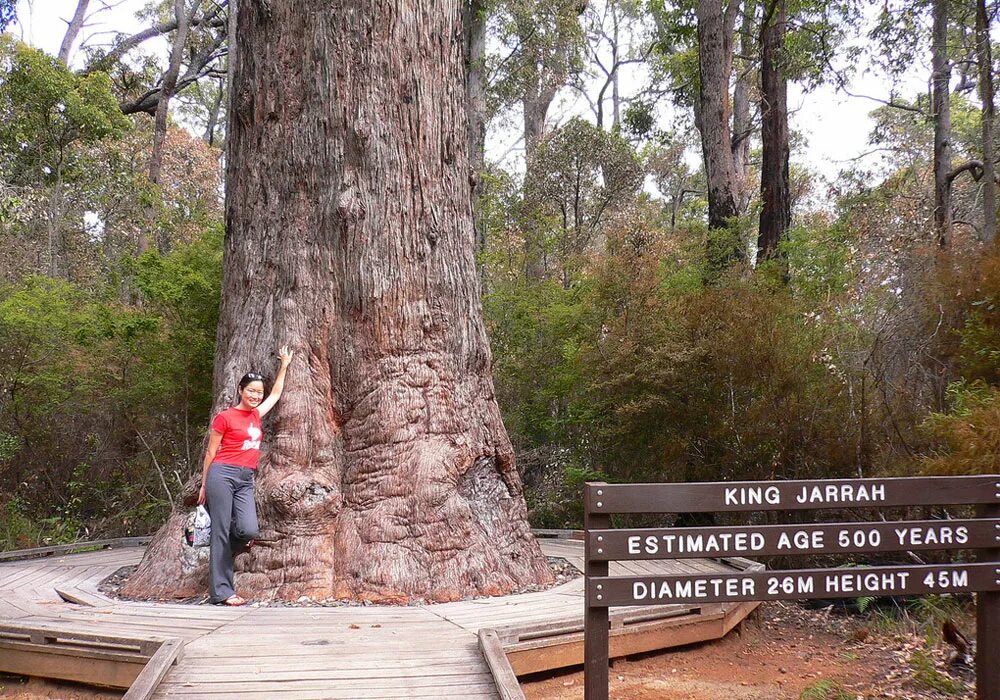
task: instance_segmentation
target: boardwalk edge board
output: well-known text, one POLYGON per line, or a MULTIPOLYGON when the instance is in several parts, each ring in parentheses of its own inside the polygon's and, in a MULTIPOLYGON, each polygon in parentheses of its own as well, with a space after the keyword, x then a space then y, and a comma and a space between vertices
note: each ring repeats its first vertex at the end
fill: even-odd
POLYGON ((960 593, 977 593, 976 696, 983 700, 1000 699, 1000 599, 1000 475, 794 481, 637 484, 586 483, 584 487, 585 574, 584 700, 608 700, 610 606, 682 605, 960 593), (927 550, 977 550, 978 563, 938 565, 861 567, 673 575, 609 576, 609 562, 765 555, 849 554, 927 550), (637 514, 787 511, 948 505, 976 505, 976 519, 955 520, 907 520, 875 523, 867 522, 680 528, 613 529, 612 514, 637 514))

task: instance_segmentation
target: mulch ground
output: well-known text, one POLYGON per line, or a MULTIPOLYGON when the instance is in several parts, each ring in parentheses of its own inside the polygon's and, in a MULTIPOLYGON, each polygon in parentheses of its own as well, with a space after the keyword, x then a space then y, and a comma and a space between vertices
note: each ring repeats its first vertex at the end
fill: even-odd
MULTIPOLYGON (((249 598, 248 607, 277 607, 286 608, 309 607, 361 607, 373 605, 370 601, 341 600, 332 598, 315 600, 306 595, 295 601, 256 601, 249 598)), ((531 585, 511 594, 535 592, 561 585, 581 576, 581 572, 562 557, 547 557, 555 581, 549 585, 531 585)), ((98 587, 101 592, 112 598, 123 600, 128 599, 120 595, 120 589, 137 569, 137 565, 130 565, 119 569, 102 581, 98 587)), ((164 599, 159 602, 197 605, 208 604, 207 594, 185 599, 164 599)), ((412 601, 411 605, 424 605, 425 601, 412 601)))

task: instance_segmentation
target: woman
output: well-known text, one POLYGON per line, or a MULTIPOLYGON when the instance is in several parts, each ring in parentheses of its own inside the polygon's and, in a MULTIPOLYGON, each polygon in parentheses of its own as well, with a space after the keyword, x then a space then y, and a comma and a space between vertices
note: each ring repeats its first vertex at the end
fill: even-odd
POLYGON ((212 603, 233 606, 243 605, 246 601, 234 592, 233 554, 249 550, 255 537, 259 536, 253 489, 262 436, 261 420, 275 405, 282 394, 286 370, 294 355, 285 345, 278 353, 281 364, 270 393, 265 400, 263 376, 252 372, 243 376, 238 385, 240 404, 221 412, 214 418, 204 461, 201 489, 198 498, 199 506, 207 502, 211 521, 211 534, 209 584, 209 598, 212 603))

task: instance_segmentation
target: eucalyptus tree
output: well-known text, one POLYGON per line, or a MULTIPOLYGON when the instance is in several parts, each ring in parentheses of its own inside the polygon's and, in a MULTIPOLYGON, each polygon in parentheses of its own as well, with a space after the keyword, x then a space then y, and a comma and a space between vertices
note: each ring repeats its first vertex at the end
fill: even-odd
POLYGON ((107 137, 122 135, 131 125, 118 109, 108 76, 99 72, 84 76, 74 74, 55 58, 3 35, 0 39, 0 183, 21 194, 1 203, 4 214, 0 218, 3 228, 23 229, 26 235, 17 243, 8 239, 8 246, 15 249, 23 262, 4 271, 13 276, 34 272, 60 278, 68 278, 72 271, 68 258, 82 234, 81 212, 74 203, 81 195, 90 173, 88 149, 107 137))
MULTIPOLYGON (((870 34, 877 58, 888 76, 895 79, 903 75, 923 56, 929 53, 931 58, 930 100, 918 99, 915 104, 899 99, 893 94, 881 101, 891 107, 917 114, 933 126, 933 191, 931 197, 933 205, 934 236, 939 246, 949 247, 956 222, 954 194, 956 180, 967 173, 984 188, 981 238, 991 241, 995 235, 996 207, 995 175, 985 176, 986 169, 994 170, 992 125, 993 115, 992 61, 989 40, 989 26, 993 17, 984 3, 955 0, 921 0, 915 1, 889 0, 884 5, 870 34), (982 129, 979 147, 983 157, 975 157, 967 150, 960 154, 956 148, 958 140, 952 118, 955 97, 972 91, 979 83, 982 129), (957 64, 961 80, 953 87, 952 74, 957 64)), ((960 219, 964 224, 975 225, 970 221, 960 219)))
MULTIPOLYGON (((274 347, 288 343, 296 352, 282 400, 265 429, 270 437, 257 478, 257 503, 264 534, 240 565, 239 585, 245 596, 286 599, 344 597, 391 601, 460 599, 472 595, 503 593, 551 580, 551 573, 531 533, 513 451, 496 403, 473 254, 461 3, 457 0, 412 0, 391 6, 370 0, 353 3, 346 9, 322 0, 242 3, 236 17, 228 146, 223 288, 215 366, 215 410, 230 404, 240 376, 250 368, 269 368, 274 347)), ((176 512, 156 536, 126 590, 138 596, 188 596, 202 590, 207 565, 181 543, 184 514, 176 512)))
POLYGON ((547 135, 536 150, 537 158, 545 165, 528 172, 525 184, 525 197, 544 215, 544 269, 558 278, 567 290, 576 279, 595 243, 600 239, 603 226, 615 211, 624 208, 640 188, 644 174, 642 164, 631 146, 618 134, 608 132, 577 117, 547 135))
POLYGON ((586 0, 509 0, 499 4, 496 12, 497 34, 507 54, 495 61, 494 98, 505 104, 520 104, 523 114, 522 133, 526 157, 530 167, 531 157, 544 135, 549 108, 559 91, 567 85, 570 77, 581 70, 586 44, 586 39, 581 17, 588 4, 586 0))

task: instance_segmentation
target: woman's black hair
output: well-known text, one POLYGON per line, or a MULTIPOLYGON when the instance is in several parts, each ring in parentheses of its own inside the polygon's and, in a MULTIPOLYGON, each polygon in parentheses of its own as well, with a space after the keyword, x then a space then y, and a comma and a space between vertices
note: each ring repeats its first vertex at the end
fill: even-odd
POLYGON ((263 375, 255 372, 247 372, 240 380, 238 384, 239 391, 241 391, 250 383, 254 381, 260 381, 265 384, 265 379, 263 375))

